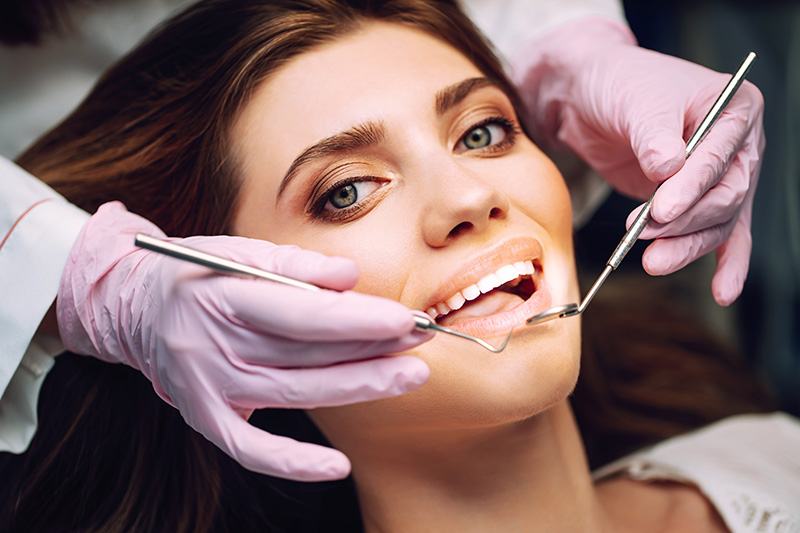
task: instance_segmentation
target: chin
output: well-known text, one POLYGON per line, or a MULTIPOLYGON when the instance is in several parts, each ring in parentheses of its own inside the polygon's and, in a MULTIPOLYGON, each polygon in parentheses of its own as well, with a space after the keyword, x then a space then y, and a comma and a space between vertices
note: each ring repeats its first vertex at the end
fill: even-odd
POLYGON ((389 424, 395 431, 405 427, 430 430, 451 429, 465 429, 517 422, 529 418, 547 410, 567 398, 574 389, 580 369, 580 354, 579 319, 570 322, 554 322, 549 332, 522 330, 515 333, 507 348, 498 355, 462 340, 441 335, 411 353, 424 359, 432 371, 428 382, 416 391, 401 396, 359 405, 359 416, 368 418, 370 425, 389 424))
POLYGON ((438 433, 452 431, 454 435, 517 423, 539 415, 568 398, 576 384, 580 368, 580 319, 574 318, 567 321, 555 321, 548 328, 524 329, 515 333, 507 348, 497 355, 464 340, 441 335, 409 352, 425 360, 431 370, 431 376, 427 383, 415 391, 391 398, 340 407, 318 409, 312 417, 325 432, 359 434, 362 440, 390 443, 399 438, 421 438, 438 433))
POLYGON ((450 417, 452 421, 460 420, 465 424, 486 425, 512 423, 532 417, 545 411, 567 398, 575 388, 580 370, 580 343, 556 336, 543 342, 511 342, 504 352, 497 354, 481 354, 485 358, 490 355, 493 359, 466 372, 464 378, 454 387, 453 371, 440 373, 432 366, 431 389, 439 389, 443 397, 450 399, 450 417))

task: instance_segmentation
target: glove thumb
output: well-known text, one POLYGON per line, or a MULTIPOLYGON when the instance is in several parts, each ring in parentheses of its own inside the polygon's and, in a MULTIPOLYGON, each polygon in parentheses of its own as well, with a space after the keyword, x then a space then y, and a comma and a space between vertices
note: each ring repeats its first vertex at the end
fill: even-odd
POLYGON ((685 154, 686 146, 682 136, 682 127, 674 117, 659 113, 659 114, 641 119, 637 119, 630 128, 631 147, 642 171, 648 179, 654 183, 659 184, 679 171, 685 162, 685 154))

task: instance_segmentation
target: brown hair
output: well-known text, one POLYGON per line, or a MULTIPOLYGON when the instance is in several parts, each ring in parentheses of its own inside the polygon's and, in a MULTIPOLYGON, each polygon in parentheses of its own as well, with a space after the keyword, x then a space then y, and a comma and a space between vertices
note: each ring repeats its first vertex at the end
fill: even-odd
MULTIPOLYGON (((354 30, 367 21, 380 20, 418 28, 451 44, 506 91, 519 111, 517 97, 485 40, 452 0, 209 0, 197 3, 164 25, 111 69, 100 80, 86 99, 70 116, 21 155, 16 162, 90 213, 103 203, 118 199, 174 236, 228 233, 239 193, 238 168, 230 156, 228 130, 253 90, 292 57, 354 30)), ((63 354, 47 379, 40 400, 40 429, 23 457, 2 457, 0 493, 0 524, 12 530, 31 531, 62 529, 73 531, 251 531, 357 531, 362 527, 352 481, 303 485, 249 473, 184 424, 179 413, 157 398, 147 380, 130 368, 63 354)), ((256 412, 250 423, 306 441, 326 443, 302 411, 256 412)))

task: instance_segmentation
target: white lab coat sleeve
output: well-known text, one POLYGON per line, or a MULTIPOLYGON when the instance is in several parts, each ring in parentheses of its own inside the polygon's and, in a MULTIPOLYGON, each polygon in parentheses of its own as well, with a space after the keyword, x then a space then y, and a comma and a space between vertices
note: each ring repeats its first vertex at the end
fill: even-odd
POLYGON ((6 159, 0 156, 0 451, 20 453, 27 448, 36 426, 36 407, 39 391, 47 371, 52 367, 53 356, 62 349, 54 339, 42 337, 33 343, 33 338, 40 323, 56 297, 63 269, 72 246, 89 215, 67 201, 43 183, 6 159))
MULTIPOLYGON (((461 0, 461 6, 494 46, 512 80, 525 78, 521 70, 530 67, 520 53, 528 44, 560 26, 585 16, 599 16, 627 25, 621 0, 461 0)), ((578 162, 577 157, 565 154, 549 154, 554 156, 569 188, 572 204, 573 224, 577 229, 586 223, 611 192, 611 187, 601 176, 586 165, 578 162)))
POLYGON ((621 0, 461 0, 461 6, 471 19, 493 44, 507 65, 527 43, 568 22, 587 16, 599 16, 608 18, 627 25, 621 0))

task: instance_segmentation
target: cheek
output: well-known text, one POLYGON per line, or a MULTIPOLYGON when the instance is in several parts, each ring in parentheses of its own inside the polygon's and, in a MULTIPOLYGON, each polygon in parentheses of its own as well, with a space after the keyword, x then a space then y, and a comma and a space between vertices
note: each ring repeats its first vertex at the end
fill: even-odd
POLYGON ((403 224, 403 218, 389 208, 381 206, 358 220, 344 225, 306 224, 284 225, 280 230, 270 232, 273 241, 277 244, 292 244, 330 256, 346 257, 355 261, 359 268, 359 278, 354 290, 358 292, 379 296, 403 302, 405 283, 413 266, 409 263, 414 255, 414 248, 416 241, 412 233, 413 226, 403 224))
POLYGON ((562 176, 553 163, 537 150, 538 154, 515 175, 521 176, 514 184, 516 191, 513 197, 516 204, 526 215, 540 223, 557 242, 565 243, 565 249, 571 250, 572 220, 572 213, 569 192, 562 176))
MULTIPOLYGON (((402 231, 387 231, 380 228, 391 228, 393 225, 377 224, 370 225, 367 221, 363 226, 363 230, 354 227, 352 240, 347 238, 341 240, 337 234, 336 239, 342 246, 335 246, 330 253, 337 253, 353 259, 359 265, 359 279, 354 289, 355 291, 387 298, 403 302, 404 288, 409 275, 409 262, 413 246, 411 237, 402 231), (387 238, 393 245, 387 245, 387 238)), ((399 221, 393 221, 395 226, 399 221)))

